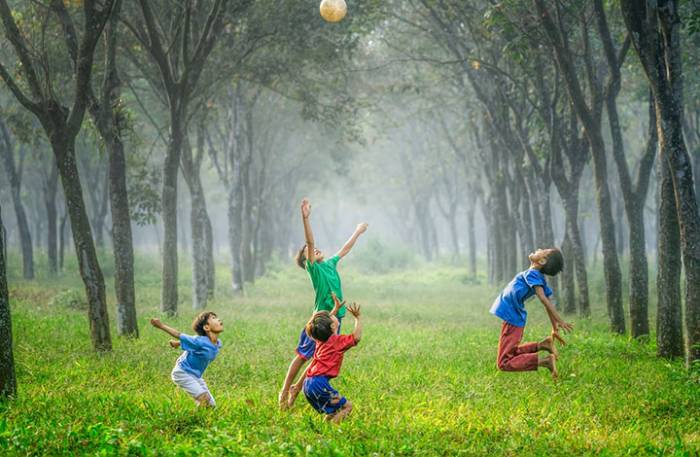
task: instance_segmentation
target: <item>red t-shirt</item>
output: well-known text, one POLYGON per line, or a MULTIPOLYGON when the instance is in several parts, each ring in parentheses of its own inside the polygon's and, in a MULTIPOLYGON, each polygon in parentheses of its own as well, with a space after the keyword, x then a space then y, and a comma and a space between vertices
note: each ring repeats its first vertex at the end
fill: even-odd
POLYGON ((331 378, 337 377, 343 360, 344 352, 357 344, 353 335, 349 334, 347 335, 332 335, 325 343, 317 343, 313 358, 307 373, 307 377, 320 376, 327 376, 331 378))

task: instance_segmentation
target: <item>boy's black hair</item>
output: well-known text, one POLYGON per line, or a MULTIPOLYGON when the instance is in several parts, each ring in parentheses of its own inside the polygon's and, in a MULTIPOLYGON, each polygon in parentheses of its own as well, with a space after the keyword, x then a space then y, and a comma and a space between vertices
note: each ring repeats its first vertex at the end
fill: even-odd
POLYGON ((305 265, 307 260, 306 255, 306 249, 307 245, 305 243, 298 252, 296 256, 295 255, 295 260, 298 266, 303 269, 306 269, 305 265))
POLYGON ((328 311, 320 311, 315 313, 306 325, 306 332, 308 336, 316 340, 323 342, 327 341, 333 333, 332 326, 332 319, 328 311))
POLYGON ((563 268, 564 264, 562 252, 558 248, 553 248, 553 251, 547 256, 546 263, 540 270, 543 274, 550 276, 554 276, 561 272, 563 268))
POLYGON ((197 315, 192 324, 192 328, 198 335, 202 336, 206 336, 206 331, 204 330, 204 326, 207 325, 208 321, 211 316, 217 317, 216 313, 209 311, 204 311, 197 315))

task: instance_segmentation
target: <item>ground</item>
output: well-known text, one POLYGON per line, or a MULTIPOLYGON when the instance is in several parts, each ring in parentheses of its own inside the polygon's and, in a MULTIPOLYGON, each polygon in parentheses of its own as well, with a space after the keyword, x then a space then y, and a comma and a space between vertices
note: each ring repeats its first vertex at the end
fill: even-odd
MULTIPOLYGON (((231 298, 226 286, 228 279, 224 264, 219 269, 217 297, 209 306, 224 319, 223 350, 204 375, 219 405, 215 411, 198 411, 184 392, 177 390, 168 377, 179 351, 169 348, 167 335, 148 326, 148 317, 155 316, 186 332, 192 319, 187 266, 181 273, 180 315, 172 320, 158 314, 159 285, 157 260, 140 262, 137 282, 140 339, 131 341, 113 335, 114 351, 100 356, 91 350, 86 313, 60 292, 81 287, 71 271, 58 280, 40 279, 29 283, 10 278, 19 396, 10 403, 0 404, 0 455, 306 455, 310 456, 385 455, 698 455, 700 448, 700 382, 680 362, 657 359, 653 342, 638 342, 609 333, 602 304, 595 305, 593 319, 570 318, 576 326, 567 346, 560 349, 560 380, 553 383, 547 372, 505 373, 496 371, 495 360, 500 322, 487 312, 498 289, 468 280, 464 270, 448 266, 418 266, 414 270, 373 275, 355 270, 342 270, 346 298, 362 303, 365 328, 362 343, 346 354, 343 369, 333 385, 356 405, 349 419, 339 427, 325 422, 301 397, 291 412, 278 412, 277 394, 301 329, 312 308, 311 286, 303 270, 282 266, 251 286, 245 298, 231 298)), ((531 300, 526 339, 539 339, 548 333, 545 315, 540 304, 531 300)), ((352 319, 349 315, 343 325, 344 333, 352 330, 352 319)), ((113 302, 110 311, 114 328, 113 302)))

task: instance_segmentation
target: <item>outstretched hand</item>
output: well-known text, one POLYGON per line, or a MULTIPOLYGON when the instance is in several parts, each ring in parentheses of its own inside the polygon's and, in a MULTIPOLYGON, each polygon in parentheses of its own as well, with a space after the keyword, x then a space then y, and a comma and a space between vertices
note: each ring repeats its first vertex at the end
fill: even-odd
POLYGON ((310 216, 311 209, 311 206, 309 200, 305 198, 302 201, 301 206, 302 217, 307 218, 310 216))
POLYGON ((162 322, 157 318, 151 318, 150 321, 151 325, 157 328, 162 328, 162 322))
POLYGON ((354 302, 348 306, 346 307, 347 311, 351 313, 355 318, 359 318, 360 316, 360 305, 354 302))
POLYGON ((554 330, 554 328, 551 333, 552 338, 558 341, 562 346, 565 345, 566 345, 566 341, 562 338, 558 332, 558 330, 554 330))
POLYGON ((331 292, 331 295, 334 302, 334 307, 331 312, 331 315, 337 315, 337 314, 341 307, 345 305, 345 301, 341 302, 338 298, 337 295, 333 292, 331 292))
POLYGON ((367 223, 366 223, 362 223, 358 224, 356 231, 358 234, 362 234, 367 231, 368 225, 367 223))

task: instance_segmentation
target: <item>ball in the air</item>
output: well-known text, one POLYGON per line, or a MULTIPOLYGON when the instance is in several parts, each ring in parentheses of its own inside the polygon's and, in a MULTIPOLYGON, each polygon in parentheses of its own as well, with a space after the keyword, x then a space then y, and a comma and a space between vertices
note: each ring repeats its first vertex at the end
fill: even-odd
POLYGON ((325 21, 333 23, 340 22, 345 16, 347 12, 347 6, 345 0, 322 0, 320 7, 320 14, 325 21))

